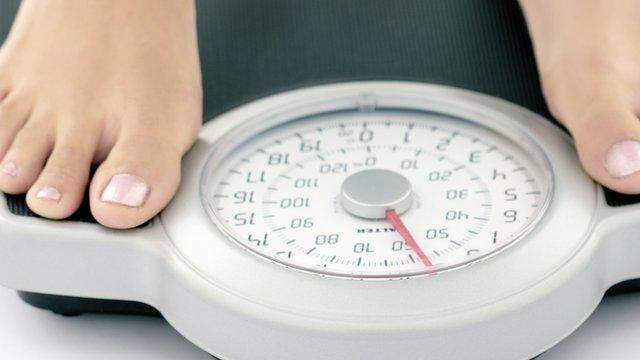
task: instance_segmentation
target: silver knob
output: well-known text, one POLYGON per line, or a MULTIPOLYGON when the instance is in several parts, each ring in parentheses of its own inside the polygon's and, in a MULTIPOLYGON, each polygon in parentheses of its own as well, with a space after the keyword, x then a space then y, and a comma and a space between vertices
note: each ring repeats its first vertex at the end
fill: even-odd
POLYGON ((357 172, 351 175, 343 182, 340 197, 343 208, 350 213, 356 216, 369 219, 380 219, 385 218, 386 211, 393 209, 399 214, 408 210, 411 206, 413 202, 413 194, 411 184, 407 178, 396 172, 383 169, 371 169, 357 172))

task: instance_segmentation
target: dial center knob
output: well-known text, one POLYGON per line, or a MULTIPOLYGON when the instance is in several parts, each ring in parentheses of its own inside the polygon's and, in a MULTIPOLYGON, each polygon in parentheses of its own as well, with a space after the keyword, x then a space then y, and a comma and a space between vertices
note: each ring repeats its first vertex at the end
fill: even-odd
POLYGON ((387 210, 395 210, 399 215, 409 209, 413 201, 413 193, 411 184, 407 178, 396 172, 383 169, 370 169, 357 172, 346 178, 342 185, 340 197, 343 208, 350 213, 356 216, 369 219, 384 219, 387 210))

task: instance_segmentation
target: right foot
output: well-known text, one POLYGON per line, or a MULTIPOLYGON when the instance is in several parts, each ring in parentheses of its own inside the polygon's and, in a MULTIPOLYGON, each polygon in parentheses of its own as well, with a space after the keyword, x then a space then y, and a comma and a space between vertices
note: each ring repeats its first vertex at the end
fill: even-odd
POLYGON ((27 203, 34 212, 44 217, 58 219, 67 217, 77 210, 88 185, 92 213, 101 224, 114 228, 132 228, 150 219, 169 203, 179 186, 181 158, 195 141, 201 122, 201 84, 195 23, 195 8, 192 0, 24 0, 9 36, 0 50, 0 191, 11 194, 27 193, 27 203), (93 165, 98 167, 91 180, 88 176, 93 165))
POLYGON ((552 113, 566 126, 573 136, 583 168, 596 180, 611 189, 624 193, 640 193, 640 89, 640 3, 636 0, 520 0, 526 17, 533 42, 540 76, 548 105, 552 113))

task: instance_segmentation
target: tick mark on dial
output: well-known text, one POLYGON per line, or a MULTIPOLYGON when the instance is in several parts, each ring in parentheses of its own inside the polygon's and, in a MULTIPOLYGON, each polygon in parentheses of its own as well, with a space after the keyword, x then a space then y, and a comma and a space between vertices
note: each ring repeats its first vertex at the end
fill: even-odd
MULTIPOLYGON (((285 254, 288 252, 286 251, 279 251, 275 253, 277 254, 275 255, 280 255, 285 254)), ((290 258, 291 254, 291 250, 290 252, 289 250, 288 255, 287 257, 290 258)))

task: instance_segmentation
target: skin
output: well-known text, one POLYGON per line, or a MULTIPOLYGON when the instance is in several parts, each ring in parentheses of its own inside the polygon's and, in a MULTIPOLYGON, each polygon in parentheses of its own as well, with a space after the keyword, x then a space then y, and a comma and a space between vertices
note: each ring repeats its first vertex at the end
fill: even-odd
MULTIPOLYGON (((195 140, 201 123, 202 93, 193 0, 24 0, 9 37, 0 49, 0 171, 0 191, 12 194, 27 193, 27 203, 34 212, 47 218, 60 219, 71 215, 79 206, 88 187, 92 213, 101 224, 114 228, 130 228, 144 223, 166 206, 175 193, 180 181, 180 161, 195 140), (127 181, 139 181, 146 190, 122 204, 103 200, 113 178, 126 173, 127 181), (98 167, 92 179, 89 174, 92 167, 98 167)), ((640 193, 640 178, 635 165, 640 169, 640 142, 637 150, 629 140, 640 140, 640 41, 640 2, 633 0, 521 0, 530 31, 546 98, 552 113, 572 132, 583 167, 594 179, 615 190, 626 193, 640 193), (621 141, 626 141, 622 153, 613 153, 611 149, 621 141)))
POLYGON ((105 0, 97 1, 75 0, 26 0, 22 5, 11 32, 0 52, 0 150, 1 165, 11 162, 20 167, 17 176, 0 175, 0 190, 12 194, 27 193, 27 203, 34 212, 48 218, 58 219, 67 217, 77 209, 88 185, 92 213, 100 223, 113 228, 130 228, 145 222, 165 207, 175 193, 179 183, 181 158, 194 142, 201 124, 201 82, 196 36, 194 3, 189 0, 105 0), (100 201, 100 196, 114 174, 132 174, 146 181, 150 189, 146 202, 139 208, 100 201), (43 187, 55 187, 61 195, 58 202, 35 197, 43 187), (89 173, 92 164, 98 168, 90 182, 89 173), (163 29, 152 32, 147 29, 163 29))
MULTIPOLYGON (((640 113, 640 28, 640 2, 633 0, 608 1, 604 0, 520 0, 525 14, 533 43, 539 72, 546 101, 553 115, 568 128, 573 137, 583 167, 595 180, 612 189, 624 193, 640 193, 640 174, 636 171, 620 177, 610 162, 615 159, 609 149, 621 141, 640 141, 640 123, 638 117, 640 113)), ((634 148, 628 159, 637 161, 640 156, 640 150, 634 148)), ((640 170, 632 166, 629 170, 640 170)))

